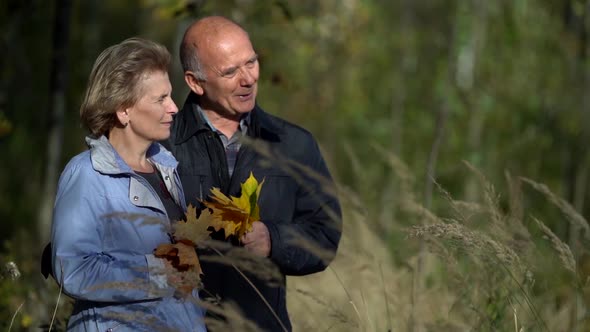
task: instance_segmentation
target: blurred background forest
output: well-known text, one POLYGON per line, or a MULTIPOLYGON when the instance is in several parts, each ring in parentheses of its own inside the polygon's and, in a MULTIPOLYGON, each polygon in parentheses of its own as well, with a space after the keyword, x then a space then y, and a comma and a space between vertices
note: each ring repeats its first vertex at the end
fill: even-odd
POLYGON ((590 213, 590 155, 588 149, 590 130, 590 1, 586 0, 189 0, 5 0, 0 3, 0 229, 0 329, 39 331, 39 325, 61 331, 71 305, 51 280, 43 279, 38 269, 41 251, 48 238, 57 177, 70 158, 86 148, 77 112, 93 61, 104 48, 136 34, 167 45, 175 60, 171 73, 175 102, 181 106, 187 93, 178 59, 178 46, 185 27, 198 16, 220 13, 237 21, 248 30, 262 65, 258 100, 262 107, 309 129, 318 138, 339 187, 345 214, 344 236, 338 257, 327 271, 310 277, 289 279, 289 307, 296 330, 336 331, 590 331, 590 232, 586 218, 590 213), (19 277, 6 264, 13 261, 21 272, 19 277))

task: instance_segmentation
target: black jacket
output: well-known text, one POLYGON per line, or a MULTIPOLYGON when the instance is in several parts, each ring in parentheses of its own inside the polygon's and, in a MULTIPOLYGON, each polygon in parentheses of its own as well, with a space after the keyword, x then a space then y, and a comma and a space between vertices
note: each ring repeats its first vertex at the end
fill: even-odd
MULTIPOLYGON (((228 173, 224 149, 220 139, 204 122, 197 112, 198 96, 190 92, 183 108, 176 116, 168 146, 180 163, 178 169, 188 203, 199 206, 199 201, 207 198, 212 187, 218 187, 227 195, 240 196, 241 185, 252 172, 256 179, 264 182, 259 199, 261 221, 267 226, 272 241, 270 259, 263 260, 280 271, 278 280, 270 281, 256 276, 248 267, 241 269, 265 298, 287 330, 291 330, 286 304, 285 289, 285 275, 304 275, 324 270, 336 253, 341 234, 341 212, 330 175, 316 142, 308 131, 265 112, 257 106, 251 113, 247 137, 253 139, 241 145, 232 177, 228 173), (325 188, 333 189, 328 193, 325 188)), ((201 252, 204 285, 203 296, 216 296, 223 302, 234 302, 247 318, 266 331, 283 331, 281 325, 245 278, 234 267, 209 261, 206 256, 208 252, 201 252)))

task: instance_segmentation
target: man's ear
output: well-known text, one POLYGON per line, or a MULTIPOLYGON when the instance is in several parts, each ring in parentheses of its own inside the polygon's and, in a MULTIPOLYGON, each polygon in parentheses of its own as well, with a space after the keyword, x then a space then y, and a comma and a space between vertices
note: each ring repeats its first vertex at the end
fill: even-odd
POLYGON ((199 96, 204 94, 204 91, 202 85, 202 81, 198 80, 193 72, 189 71, 186 71, 184 75, 185 82, 186 82, 189 87, 195 94, 199 95, 199 96))

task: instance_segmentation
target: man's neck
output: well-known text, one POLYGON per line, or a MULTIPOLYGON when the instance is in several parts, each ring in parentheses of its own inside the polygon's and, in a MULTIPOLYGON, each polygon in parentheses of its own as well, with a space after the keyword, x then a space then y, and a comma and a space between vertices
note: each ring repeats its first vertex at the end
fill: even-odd
POLYGON ((230 139, 235 133, 235 132, 239 130, 240 116, 241 115, 237 115, 237 117, 226 117, 219 114, 213 111, 202 110, 203 114, 207 119, 210 125, 214 126, 214 129, 218 131, 230 139))

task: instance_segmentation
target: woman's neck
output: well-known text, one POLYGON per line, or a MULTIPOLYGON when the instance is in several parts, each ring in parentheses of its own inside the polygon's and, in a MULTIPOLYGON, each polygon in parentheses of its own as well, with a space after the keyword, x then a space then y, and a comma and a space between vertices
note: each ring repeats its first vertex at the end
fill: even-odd
POLYGON ((140 141, 129 136, 123 129, 113 128, 109 135, 109 142, 125 162, 129 166, 134 170, 139 172, 150 173, 154 171, 154 167, 149 161, 146 154, 148 149, 152 143, 148 141, 140 141))

